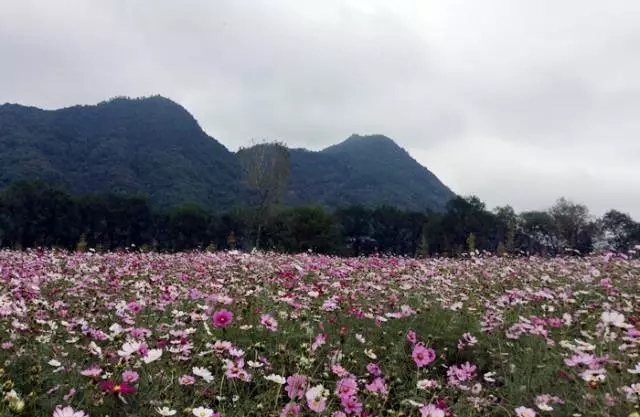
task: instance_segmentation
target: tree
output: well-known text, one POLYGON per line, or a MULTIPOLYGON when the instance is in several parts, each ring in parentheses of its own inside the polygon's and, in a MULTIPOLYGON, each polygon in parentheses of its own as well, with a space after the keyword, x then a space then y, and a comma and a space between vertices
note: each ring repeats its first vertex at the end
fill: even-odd
POLYGON ((615 210, 610 210, 600 219, 599 223, 603 236, 608 247, 616 251, 624 252, 632 249, 634 245, 640 243, 640 224, 635 222, 629 215, 615 210))
POLYGON ((466 240, 467 248, 469 253, 474 253, 476 250, 476 237, 474 233, 469 233, 469 234, 466 240))
POLYGON ((560 237, 553 218, 547 211, 530 211, 519 214, 520 221, 519 228, 518 245, 519 249, 532 253, 545 253, 549 252, 556 253, 560 251, 562 246, 560 237))
POLYGON ((579 250, 583 253, 587 252, 591 249, 585 246, 586 237, 585 233, 589 226, 590 221, 588 208, 586 206, 574 203, 563 197, 558 199, 549 211, 553 219, 560 236, 562 237, 565 248, 579 250))
POLYGON ((425 258, 429 257, 430 252, 429 251, 429 245, 428 238, 425 232, 426 231, 423 231, 420 238, 420 242, 417 251, 417 256, 421 258, 425 258))
POLYGON ((288 148, 282 142, 263 142, 248 148, 239 149, 238 155, 244 174, 247 187, 253 192, 254 221, 253 221, 256 232, 255 247, 259 250, 261 233, 274 205, 280 202, 287 187, 290 169, 288 148))
POLYGON ((502 250, 509 253, 513 252, 515 248, 515 241, 518 224, 518 217, 514 209, 508 205, 501 207, 496 207, 494 211, 497 223, 497 238, 499 239, 499 243, 503 244, 502 250))

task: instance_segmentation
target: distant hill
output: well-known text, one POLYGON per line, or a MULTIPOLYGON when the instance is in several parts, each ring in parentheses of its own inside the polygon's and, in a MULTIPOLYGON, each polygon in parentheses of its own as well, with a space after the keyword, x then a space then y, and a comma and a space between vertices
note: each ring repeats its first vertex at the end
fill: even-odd
POLYGON ((371 207, 386 204, 415 210, 440 209, 455 195, 437 177, 411 157, 408 153, 388 137, 380 135, 367 136, 353 135, 346 140, 316 153, 304 150, 291 150, 291 187, 288 197, 293 203, 304 202, 313 199, 331 207, 358 204, 371 207))
MULTIPOLYGON (((77 106, 56 110, 46 110, 14 104, 0 105, 0 188, 18 179, 44 179, 77 193, 102 192, 119 192, 147 195, 154 204, 164 208, 192 204, 199 204, 215 210, 224 209, 243 202, 247 196, 237 155, 204 132, 193 117, 181 106, 166 98, 155 96, 141 99, 116 98, 91 106, 77 106)), ((429 171, 418 163, 392 140, 384 136, 353 136, 343 142, 318 152, 296 149, 290 149, 291 178, 286 200, 289 204, 319 203, 331 207, 358 204, 373 206, 387 204, 410 209, 441 209, 454 194, 429 171)))

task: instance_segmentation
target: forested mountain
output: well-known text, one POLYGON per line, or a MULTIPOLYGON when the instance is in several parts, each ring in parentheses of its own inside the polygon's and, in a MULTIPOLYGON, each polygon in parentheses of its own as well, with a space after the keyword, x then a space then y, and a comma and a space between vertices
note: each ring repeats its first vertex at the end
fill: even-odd
POLYGON ((76 193, 101 192, 122 192, 148 195, 151 201, 161 206, 176 206, 189 202, 214 207, 225 207, 235 202, 241 189, 240 169, 236 159, 224 146, 204 133, 194 118, 183 108, 170 100, 158 96, 142 99, 118 98, 92 106, 78 106, 52 111, 14 105, 0 105, 0 187, 16 180, 38 178, 52 182, 76 193))
POLYGON ((332 158, 339 163, 346 174, 331 193, 325 197, 328 205, 342 207, 348 204, 360 204, 371 207, 382 205, 397 206, 396 202, 403 201, 402 207, 413 210, 418 210, 428 207, 442 209, 454 196, 453 192, 447 187, 432 173, 412 158, 408 153, 389 138, 381 135, 363 136, 353 135, 342 143, 324 149, 321 153, 332 158))
MULTIPOLYGON (((75 193, 116 192, 147 196, 154 205, 165 208, 195 204, 214 210, 222 210, 245 203, 247 195, 237 155, 206 134, 191 115, 181 106, 166 98, 156 96, 140 99, 117 98, 92 106, 77 106, 56 110, 45 110, 13 104, 0 105, 0 187, 25 179, 43 179, 75 193)), ((290 177, 284 203, 293 205, 316 203, 332 208, 355 204, 373 207, 385 204, 412 210, 442 210, 454 194, 430 172, 418 163, 392 140, 383 136, 353 136, 345 141, 318 152, 296 149, 290 150, 290 177)))

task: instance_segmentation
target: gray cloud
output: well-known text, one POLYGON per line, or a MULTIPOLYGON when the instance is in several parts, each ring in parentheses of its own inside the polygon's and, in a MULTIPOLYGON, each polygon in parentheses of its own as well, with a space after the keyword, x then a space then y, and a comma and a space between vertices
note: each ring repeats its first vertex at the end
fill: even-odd
POLYGON ((561 194, 589 205, 596 214, 615 206, 640 218, 640 153, 639 143, 640 74, 640 2, 617 0, 514 1, 510 0, 463 1, 305 0, 206 1, 76 0, 6 0, 0 14, 0 101, 17 102, 49 108, 96 102, 115 95, 137 96, 159 93, 176 100, 193 113, 207 132, 232 149, 261 137, 284 140, 291 146, 319 149, 354 133, 387 133, 458 193, 478 195, 491 206, 510 203, 519 209, 546 208, 561 194))

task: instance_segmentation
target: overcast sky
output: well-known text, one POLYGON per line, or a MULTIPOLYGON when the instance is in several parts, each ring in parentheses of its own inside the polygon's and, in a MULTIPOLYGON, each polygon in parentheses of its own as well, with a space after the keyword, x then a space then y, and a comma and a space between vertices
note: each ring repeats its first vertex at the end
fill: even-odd
POLYGON ((14 102, 46 108, 95 103, 117 95, 138 96, 161 94, 181 104, 194 115, 206 132, 233 150, 258 138, 283 140, 292 147, 305 147, 316 150, 340 141, 354 133, 380 133, 390 136, 457 193, 478 195, 490 207, 511 203, 517 210, 548 208, 560 195, 588 205, 595 215, 615 207, 640 219, 640 0, 181 0, 0 0, 0 102, 14 102))

